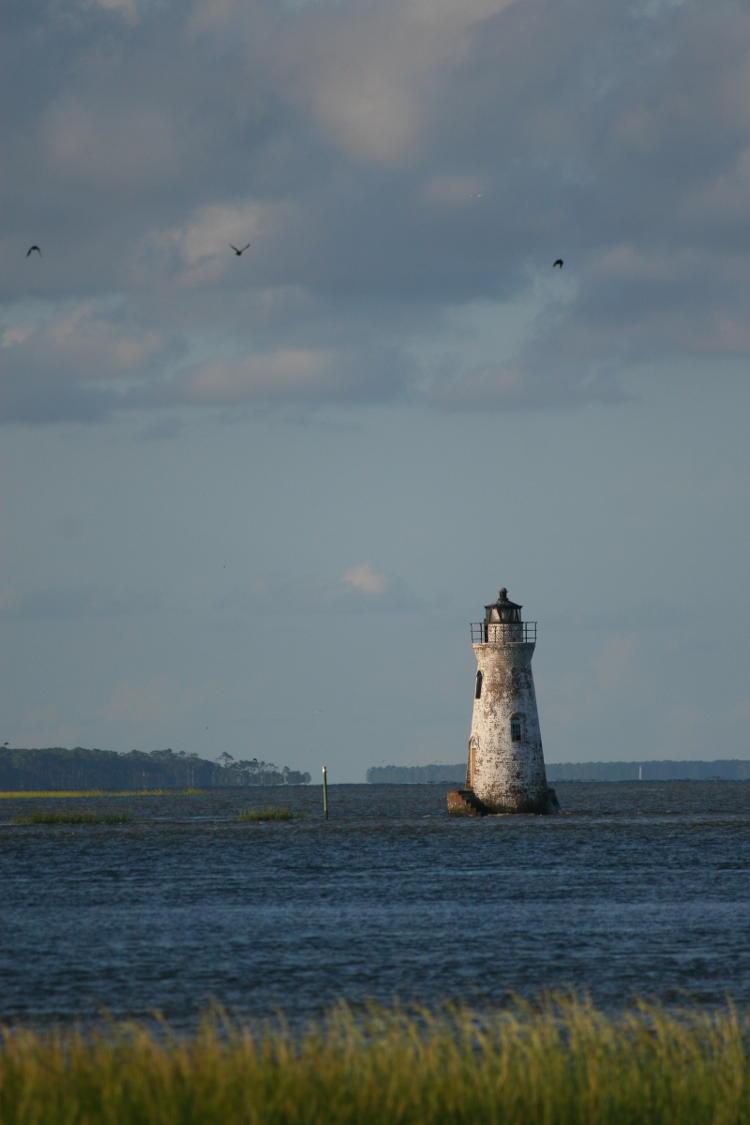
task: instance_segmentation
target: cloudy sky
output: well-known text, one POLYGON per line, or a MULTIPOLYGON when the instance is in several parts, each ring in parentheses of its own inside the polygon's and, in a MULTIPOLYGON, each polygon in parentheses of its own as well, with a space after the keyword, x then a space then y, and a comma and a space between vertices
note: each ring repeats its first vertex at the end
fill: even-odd
POLYGON ((474 667, 468 629, 503 583, 540 627, 534 666, 547 760, 748 757, 748 448, 750 328, 750 10, 744 2, 681 0, 7 0, 0 18, 0 381, 2 697, 0 740, 18 746, 74 745, 256 756, 340 781, 363 781, 367 765, 462 761, 469 729, 474 667))

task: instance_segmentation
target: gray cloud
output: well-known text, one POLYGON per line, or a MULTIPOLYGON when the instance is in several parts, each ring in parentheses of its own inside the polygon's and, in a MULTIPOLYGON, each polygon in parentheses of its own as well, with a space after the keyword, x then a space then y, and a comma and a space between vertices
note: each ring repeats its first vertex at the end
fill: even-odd
POLYGON ((739 3, 628 4, 616 0, 424 2, 279 7, 271 1, 144 5, 132 0, 93 0, 78 5, 12 4, 0 63, 0 93, 13 110, 2 129, 7 172, 0 187, 0 417, 6 421, 100 420, 124 410, 150 413, 180 406, 215 411, 401 401, 452 409, 563 407, 622 398, 617 377, 627 363, 747 355, 750 344, 742 298, 748 283, 750 152, 750 16, 739 3), (537 310, 519 347, 502 356, 488 344, 483 359, 462 360, 455 325, 474 302, 525 303, 537 310), (240 241, 252 247, 238 260, 227 244, 240 241), (42 245, 42 259, 23 257, 31 241, 42 245), (549 272, 558 254, 567 260, 563 276, 549 272))
POLYGON ((89 584, 80 586, 53 587, 25 592, 4 591, 0 593, 0 617, 9 620, 32 621, 73 621, 129 617, 133 615, 151 613, 161 606, 161 598, 155 593, 146 591, 116 590, 89 584))
POLYGON ((425 603, 398 577, 380 572, 378 567, 368 562, 360 562, 349 567, 336 577, 308 576, 304 578, 285 579, 272 575, 258 577, 242 587, 223 594, 216 600, 215 609, 219 616, 228 616, 233 622, 251 619, 259 614, 277 617, 320 615, 330 615, 422 611, 425 603))

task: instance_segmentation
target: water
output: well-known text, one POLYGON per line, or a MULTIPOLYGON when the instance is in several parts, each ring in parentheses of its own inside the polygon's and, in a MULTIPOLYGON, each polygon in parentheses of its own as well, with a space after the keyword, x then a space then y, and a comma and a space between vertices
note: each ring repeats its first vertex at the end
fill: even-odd
POLYGON ((331 819, 322 821, 320 787, 231 791, 199 795, 1 800, 0 809, 0 1020, 38 1024, 102 1016, 147 1018, 158 1009, 178 1028, 191 1029, 206 1005, 215 1000, 242 1017, 264 1017, 281 1008, 294 1020, 320 1015, 341 997, 357 1006, 366 1000, 500 1004, 513 992, 529 998, 550 987, 587 991, 600 1006, 616 1010, 636 994, 668 1003, 721 1004, 727 994, 750 1007, 750 783, 558 783, 563 816, 451 819, 445 813, 445 786, 330 786, 331 819), (130 812, 131 825, 14 826, 11 820, 34 809, 80 809, 130 812), (307 816, 290 822, 236 823, 239 811, 279 803, 307 816))

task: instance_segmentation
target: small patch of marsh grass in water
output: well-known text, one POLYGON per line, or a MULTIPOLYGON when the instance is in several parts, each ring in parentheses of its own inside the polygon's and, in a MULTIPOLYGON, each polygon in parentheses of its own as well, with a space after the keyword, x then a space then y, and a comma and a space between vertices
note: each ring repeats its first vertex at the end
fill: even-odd
POLYGON ((127 813, 96 813, 77 810, 52 810, 50 811, 37 811, 25 816, 15 818, 12 823, 16 825, 52 825, 63 824, 67 825, 90 824, 115 824, 130 823, 133 818, 127 813))
POLYGON ((240 813, 235 818, 237 822, 283 821, 287 821, 293 819, 294 815, 290 809, 286 807, 276 806, 268 806, 266 807, 247 810, 240 813))
POLYGON ((728 1006, 712 1011, 689 1007, 675 1013, 641 1003, 617 1017, 603 1014, 587 1001, 559 997, 489 1013, 458 1006, 435 1011, 372 1006, 362 1015, 341 1004, 328 1017, 295 1034, 282 1024, 248 1026, 218 1011, 206 1015, 194 1036, 179 1036, 162 1022, 155 1031, 136 1023, 106 1022, 101 1030, 57 1029, 39 1032, 23 1028, 0 1028, 0 1088, 3 1092, 3 1119, 18 1125, 54 1125, 78 1121, 91 1125, 201 1125, 215 1121, 225 1125, 454 1125, 529 1125, 599 1125, 749 1125, 750 1115, 750 1019, 728 1006))

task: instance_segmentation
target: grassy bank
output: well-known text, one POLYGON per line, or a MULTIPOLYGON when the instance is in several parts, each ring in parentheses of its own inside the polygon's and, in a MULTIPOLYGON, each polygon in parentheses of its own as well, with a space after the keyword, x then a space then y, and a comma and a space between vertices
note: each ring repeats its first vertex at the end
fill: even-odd
POLYGON ((464 1009, 435 1014, 373 1009, 365 1019, 355 1019, 345 1007, 295 1040, 280 1030, 258 1032, 226 1020, 208 1017, 195 1037, 184 1039, 136 1025, 106 1025, 96 1033, 66 1030, 43 1034, 20 1029, 6 1030, 0 1058, 0 1120, 18 1125, 59 1125, 81 1121, 89 1125, 204 1125, 207 1121, 229 1125, 407 1125, 446 1125, 508 1123, 648 1125, 732 1125, 750 1122, 749 1021, 728 1008, 712 1013, 690 1009, 673 1015, 644 1005, 612 1020, 585 1003, 559 999, 537 1008, 521 1006, 489 1016, 464 1009))
POLYGON ((120 797, 165 796, 204 794, 206 790, 194 788, 184 789, 151 789, 129 790, 103 790, 99 789, 79 790, 18 790, 0 791, 0 799, 45 798, 120 797))

